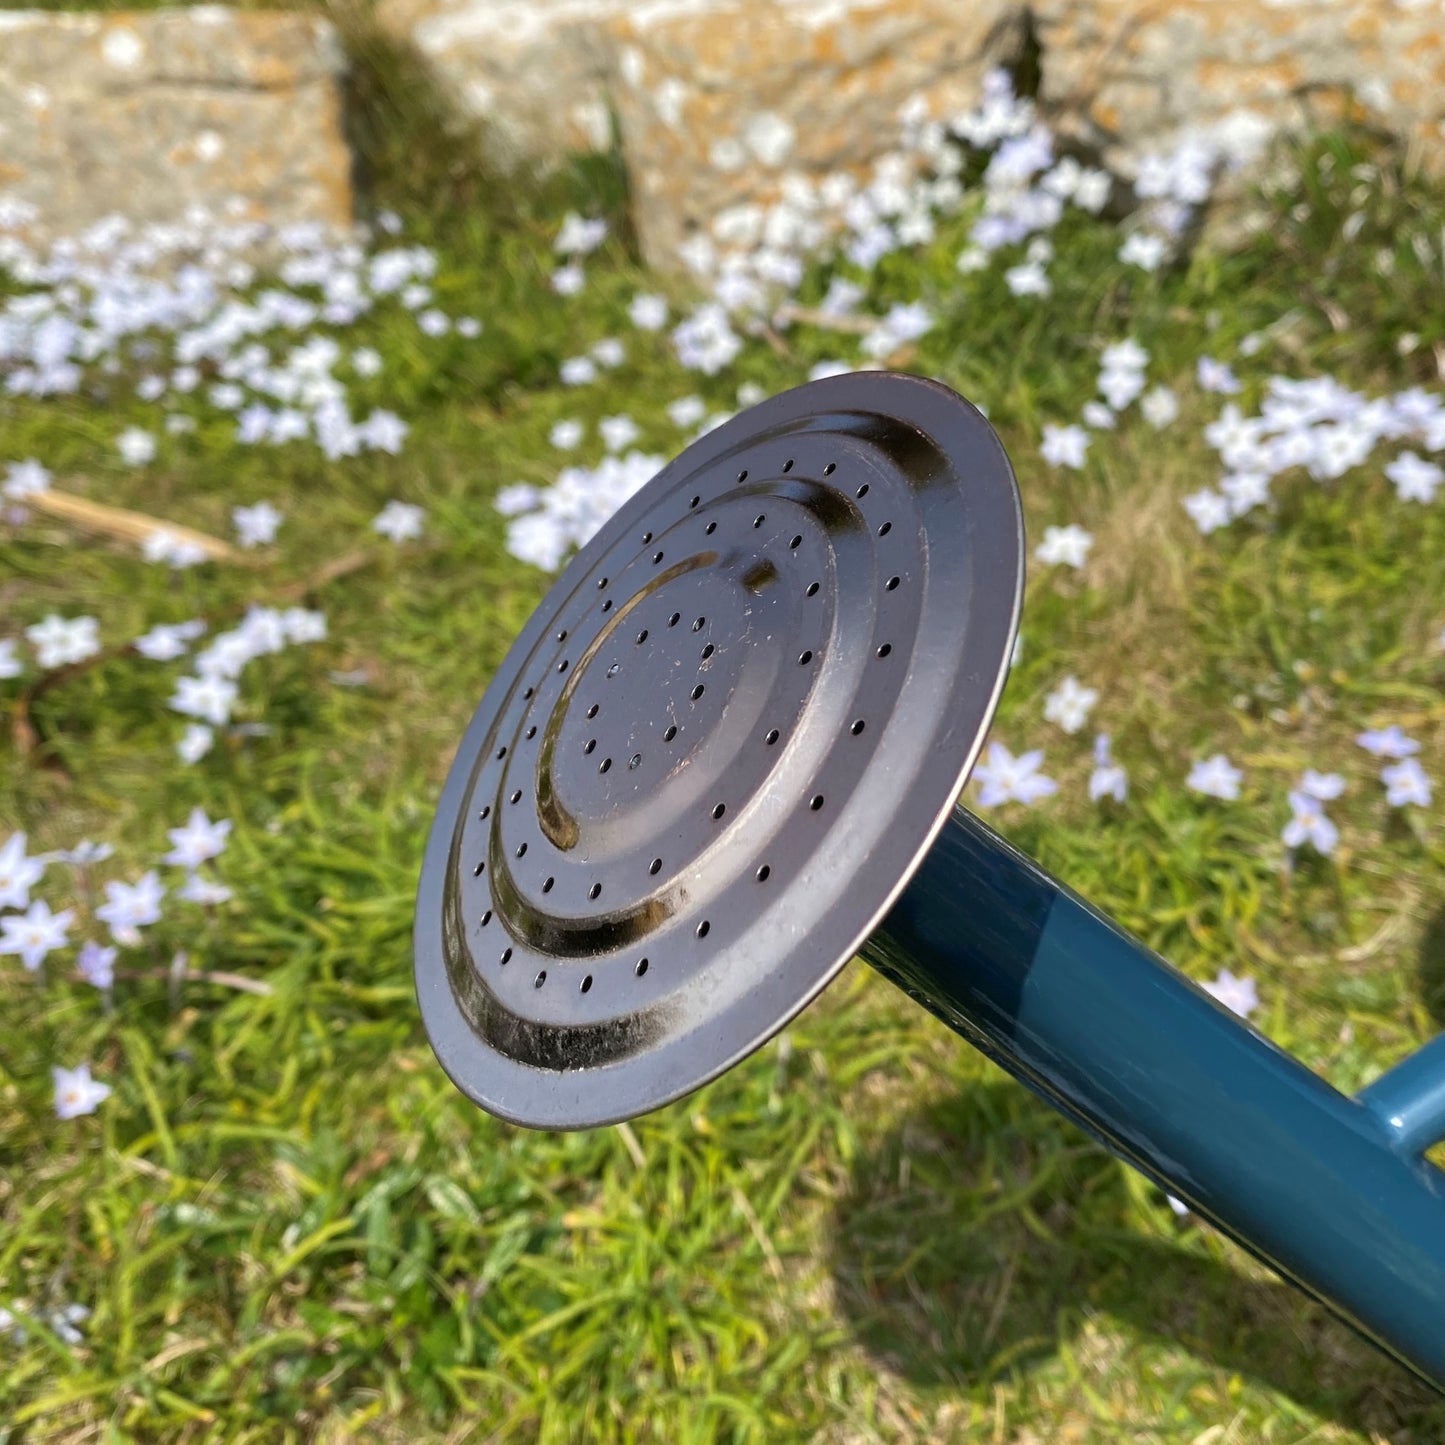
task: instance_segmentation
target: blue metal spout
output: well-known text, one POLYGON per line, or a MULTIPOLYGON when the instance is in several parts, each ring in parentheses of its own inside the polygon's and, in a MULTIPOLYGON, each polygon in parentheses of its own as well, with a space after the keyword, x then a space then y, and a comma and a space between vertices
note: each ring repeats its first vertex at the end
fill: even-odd
POLYGON ((1106 1147, 1172 1194, 1432 1386, 1445 1393, 1445 1173, 1420 1157, 1445 1120, 1445 1042, 1439 1039, 1352 1099, 1326 1083, 962 808, 957 808, 897 903, 862 951, 869 963, 1106 1147))

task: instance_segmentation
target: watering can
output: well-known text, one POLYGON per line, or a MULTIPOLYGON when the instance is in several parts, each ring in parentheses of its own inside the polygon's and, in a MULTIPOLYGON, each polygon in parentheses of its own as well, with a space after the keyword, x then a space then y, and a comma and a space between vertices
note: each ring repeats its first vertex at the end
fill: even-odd
POLYGON ((1337 1091, 958 804, 1005 685, 1023 597, 1025 539, 1018 485, 999 439, 980 411, 942 383, 902 373, 859 372, 817 380, 771 397, 701 436, 632 496, 573 558, 519 634, 480 700, 443 787, 420 875, 413 942, 418 1008, 438 1062, 463 1095, 506 1121, 548 1131, 606 1126, 664 1106, 715 1078, 773 1037, 856 955, 1086 1132, 1429 1384, 1445 1393, 1445 1174, 1424 1157, 1445 1135, 1445 1034, 1352 1097, 1337 1091))

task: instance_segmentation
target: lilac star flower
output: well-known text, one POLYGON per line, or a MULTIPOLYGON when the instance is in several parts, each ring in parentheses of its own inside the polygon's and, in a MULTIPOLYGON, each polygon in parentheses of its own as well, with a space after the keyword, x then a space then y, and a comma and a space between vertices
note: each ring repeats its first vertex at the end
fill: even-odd
POLYGON ((1412 802, 1422 807, 1430 804, 1432 796, 1431 782, 1416 758, 1412 757, 1381 770, 1380 778, 1387 786, 1387 800, 1390 805, 1398 807, 1412 802))
POLYGON ((214 736, 212 729, 204 724, 189 724, 177 747, 177 753, 183 762, 189 765, 195 763, 208 752, 213 744, 214 736))
POLYGON ((1397 723, 1386 729, 1360 732, 1355 739, 1357 744, 1373 754, 1397 759, 1408 757, 1420 751, 1420 743, 1405 736, 1397 723))
POLYGON ((1291 849, 1297 848, 1307 841, 1321 854, 1326 855, 1332 852, 1338 841, 1338 829, 1323 813, 1322 803, 1317 798, 1302 790, 1291 790, 1288 795, 1293 815, 1281 833, 1282 840, 1291 849))
POLYGON ((24 831, 12 834, 0 851, 0 908, 26 909, 30 904, 29 889, 43 876, 45 865, 42 859, 26 856, 27 835, 24 831))
POLYGON ((226 902, 233 897, 233 892, 230 888, 203 877, 198 873, 192 872, 187 875, 185 883, 177 892, 177 897, 187 901, 209 905, 226 902))
POLYGON ((13 639, 0 639, 0 680, 12 678, 21 674, 24 670, 23 665, 15 651, 17 644, 13 639))
POLYGON ((1083 568, 1093 541, 1093 536, 1076 523, 1066 527, 1046 526, 1043 541, 1035 551, 1036 558, 1047 565, 1062 563, 1078 568, 1083 568))
POLYGON ((1071 467, 1077 469, 1083 466, 1088 444, 1088 433, 1078 425, 1060 426, 1045 424, 1043 428, 1043 438, 1040 448, 1040 454, 1050 465, 1071 467))
POLYGON ((177 690, 168 703, 173 710, 202 719, 216 726, 224 725, 228 721, 238 695, 236 684, 218 675, 212 674, 199 677, 184 676, 177 680, 177 690))
POLYGON ((1299 787, 1301 792, 1324 801, 1328 801, 1340 796, 1346 786, 1345 779, 1338 773, 1322 774, 1306 769, 1299 787))
POLYGON ((9 915, 0 919, 0 954, 12 953, 18 954, 24 967, 31 972, 38 969, 47 952, 64 945, 68 929, 73 917, 73 910, 66 910, 54 915, 44 900, 34 900, 24 915, 9 915))
POLYGON ((372 529, 398 543, 421 535, 424 510, 419 506, 392 499, 372 523, 372 529))
POLYGON ((1213 982, 1200 984, 1203 989, 1240 1016, 1247 1017, 1258 1007, 1259 1002, 1254 979, 1246 977, 1236 977, 1227 969, 1223 969, 1213 982))
POLYGON ((1057 792, 1058 783, 1036 772, 1044 758, 1043 750, 1034 750, 1015 758, 1001 742, 991 741, 986 761, 976 765, 973 774, 982 786, 978 801, 980 807, 991 807, 1012 800, 1028 804, 1057 792))
POLYGON ((248 548, 263 545, 269 545, 274 539, 276 531, 282 520, 282 514, 270 503, 264 500, 251 506, 241 506, 233 509, 232 515, 241 546, 248 548))
POLYGON ((113 967, 117 952, 116 947, 104 947, 93 941, 88 941, 80 947, 77 959, 77 968, 83 978, 97 988, 106 989, 113 986, 113 967))
POLYGON ((202 809, 194 807, 184 827, 167 830, 174 847, 161 861, 193 871, 199 864, 217 856, 223 851, 227 837, 233 825, 229 818, 211 822, 202 809))
POLYGON ((1231 765, 1224 754, 1218 752, 1206 761, 1195 761, 1187 780, 1187 786, 1194 791, 1228 800, 1237 799, 1242 772, 1231 765))
POLYGON ((103 886, 108 901, 95 910, 95 917, 108 924, 116 941, 133 947, 139 940, 138 928, 158 921, 161 915, 159 903, 165 891, 154 871, 150 869, 133 886, 112 879, 103 886))
POLYGON ((1196 371, 1198 385, 1202 390, 1226 394, 1235 394, 1240 391, 1241 385, 1228 365, 1209 357, 1199 357, 1196 371))
POLYGON ((68 1119, 95 1112, 96 1107, 111 1094, 111 1087, 91 1078, 89 1063, 83 1063, 71 1071, 61 1067, 51 1067, 55 1090, 55 1112, 60 1119, 68 1119))
POLYGON ((1046 697, 1044 712, 1045 719, 1056 723, 1067 733, 1074 734, 1084 726, 1088 714, 1098 699, 1098 690, 1082 686, 1076 677, 1071 674, 1065 678, 1060 686, 1046 697))

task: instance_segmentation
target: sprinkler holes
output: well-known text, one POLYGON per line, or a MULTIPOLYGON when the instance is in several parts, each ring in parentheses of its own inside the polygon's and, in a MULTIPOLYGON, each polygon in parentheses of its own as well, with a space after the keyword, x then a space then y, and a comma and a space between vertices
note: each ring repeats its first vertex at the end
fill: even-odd
POLYGON ((765 514, 759 514, 755 519, 753 523, 754 528, 760 528, 765 520, 765 514))
POLYGON ((813 655, 812 650, 805 650, 798 658, 800 665, 806 665, 811 662, 813 655))
POLYGON ((510 960, 513 950, 508 946, 503 952, 500 958, 500 962, 503 966, 510 960))
POLYGON ((584 716, 589 720, 595 717, 599 710, 599 704, 593 703, 584 716))
POLYGON ((867 495, 869 490, 869 484, 865 483, 858 488, 856 494, 857 498, 861 499, 867 495))
POLYGON ((640 766, 642 759, 640 754, 634 754, 629 761, 629 770, 635 770, 640 766))
POLYGON ((556 671, 560 674, 565 672, 569 664, 569 659, 563 659, 558 663, 556 671))
POLYGON ((865 720, 859 719, 852 724, 851 729, 852 734, 856 736, 862 733, 865 728, 865 720))
POLYGON ((695 509, 700 503, 700 496, 694 496, 691 500, 690 505, 690 509, 695 509))
POLYGON ((525 700, 530 700, 534 695, 535 689, 531 687, 528 687, 523 694, 525 700))
POLYGON ((889 579, 885 585, 885 590, 891 591, 896 589, 900 584, 901 578, 896 575, 889 579))
POLYGON ((653 535, 650 530, 642 535, 642 544, 645 545, 652 541, 653 535))
POLYGON ((649 965, 649 961, 647 957, 642 957, 635 966, 635 975, 640 978, 647 973, 649 965))
POLYGON ((541 970, 536 976, 534 983, 534 987, 540 989, 545 983, 547 975, 545 970, 541 970))
POLYGON ((806 590, 806 596, 809 597, 816 595, 820 587, 819 581, 813 581, 806 590))
POLYGON ((705 534, 710 535, 716 530, 717 525, 716 520, 708 523, 705 529, 705 534))
POLYGON ((605 576, 598 579, 597 586, 598 590, 605 590, 608 584, 609 579, 605 576))
POLYGON ((739 484, 743 482, 748 478, 748 471, 745 469, 738 474, 737 480, 739 484))
POLYGON ((765 740, 766 744, 770 746, 776 743, 780 735, 778 730, 774 728, 767 733, 765 740))
POLYGON ((484 805, 480 811, 479 816, 479 820, 485 821, 489 817, 491 810, 490 805, 484 805))
POLYGON ((544 894, 550 892, 555 883, 554 877, 548 876, 544 881, 542 885, 542 891, 544 894))
POLYGON ((653 556, 652 560, 654 565, 659 564, 663 559, 664 555, 663 551, 659 550, 653 556))
POLYGON ((610 769, 612 762, 610 757, 603 760, 598 769, 600 775, 607 773, 610 769))
POLYGON ((822 794, 813 796, 809 808, 813 811, 819 811, 824 805, 824 798, 822 794))
POLYGON ((515 790, 510 798, 510 802, 514 805, 519 802, 522 796, 521 790, 515 790))
POLYGON ((580 992, 584 993, 588 993, 591 988, 593 980, 592 975, 588 974, 582 981, 580 987, 580 992))
POLYGON ((601 610, 604 614, 605 613, 611 610, 612 604, 611 599, 604 600, 601 610))
POLYGON ((678 730, 676 725, 670 725, 664 734, 664 741, 669 742, 673 740, 676 735, 678 730))
POLYGON ((600 882, 594 882, 588 890, 588 895, 589 899, 594 901, 600 896, 601 888, 600 882))
POLYGON ((521 842, 516 849, 516 857, 520 859, 525 856, 527 850, 527 846, 526 842, 521 842))
POLYGON ((785 463, 782 469, 785 474, 791 471, 794 464, 794 460, 790 458, 785 463))
POLYGON ((488 925, 492 917, 492 912, 489 908, 483 914, 481 918, 481 926, 485 927, 488 925))
POLYGON ((716 820, 723 818, 726 809, 726 805, 720 801, 712 810, 712 817, 716 820))
POLYGON ((878 648, 876 656, 881 659, 885 658, 890 654, 892 649, 890 643, 884 643, 878 648))
POLYGON ((498 749, 496 756, 498 760, 504 759, 508 750, 505 745, 498 749))
POLYGON ((887 535, 891 530, 891 521, 884 521, 880 526, 878 530, 878 535, 880 538, 887 535))
POLYGON ((692 630, 696 632, 700 631, 706 622, 706 618, 702 616, 699 616, 692 625, 692 630))
POLYGON ((715 651, 715 645, 709 643, 704 648, 701 655, 702 659, 705 660, 712 656, 715 651))
POLYGON ((557 633, 556 640, 560 643, 565 641, 568 635, 568 631, 565 628, 557 633))
POLYGON ((764 864, 757 870, 756 877, 757 881, 765 883, 770 875, 770 865, 764 864))
POLYGON ((648 630, 644 628, 638 635, 635 642, 639 645, 644 643, 649 635, 648 630))
POLYGON ((534 738, 537 730, 536 725, 531 725, 528 729, 525 735, 526 740, 530 740, 534 738))
POLYGON ((485 869, 485 861, 480 861, 474 865, 473 873, 475 878, 481 876, 485 869))
POLYGON ((700 939, 705 938, 709 931, 710 926, 708 920, 704 920, 697 925, 696 933, 696 937, 700 939))
POLYGON ((823 476, 830 476, 836 469, 836 464, 831 462, 823 468, 823 476))
POLYGON ((655 858, 649 866, 649 874, 654 877, 660 872, 662 865, 662 858, 655 858))
POLYGON ((596 738, 588 740, 584 746, 584 755, 590 755, 596 747, 596 738))
POLYGON ((669 628, 674 627, 680 620, 680 613, 674 612, 669 619, 668 624, 669 628))
POLYGON ((705 689, 703 684, 698 684, 691 692, 690 696, 693 701, 699 700, 704 693, 705 689))
POLYGON ((801 544, 803 539, 801 534, 796 534, 789 543, 790 549, 797 549, 801 544))

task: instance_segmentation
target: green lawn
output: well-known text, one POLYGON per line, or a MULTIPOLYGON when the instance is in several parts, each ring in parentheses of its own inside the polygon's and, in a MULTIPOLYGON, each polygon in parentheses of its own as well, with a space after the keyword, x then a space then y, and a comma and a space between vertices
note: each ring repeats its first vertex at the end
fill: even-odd
MULTIPOLYGON (((0 958, 0 1307, 89 1306, 79 1345, 30 1319, 23 1345, 0 1330, 0 1441, 894 1441, 1425 1444, 1445 1435, 1445 1404, 1109 1155, 858 962, 778 1040, 696 1095, 625 1126, 563 1136, 514 1129, 471 1107, 434 1063, 412 997, 410 933, 420 854, 451 753, 487 680, 551 579, 508 555, 497 492, 602 456, 596 432, 565 458, 547 439, 558 419, 632 415, 642 450, 672 456, 687 440, 662 405, 690 393, 729 413, 743 382, 781 391, 854 340, 801 324, 710 378, 681 369, 663 332, 634 331, 626 307, 638 290, 665 293, 677 319, 695 300, 685 282, 648 275, 635 259, 616 167, 598 164, 517 196, 468 162, 379 65, 357 81, 358 123, 378 202, 403 215, 403 241, 435 249, 437 305, 484 321, 480 338, 425 338, 402 306, 382 306, 340 338, 384 357, 382 374, 351 386, 356 406, 394 409, 412 428, 403 449, 326 462, 314 445, 238 446, 233 420, 194 397, 195 432, 171 436, 123 370, 80 398, 0 398, 0 462, 40 457, 66 490, 231 538, 231 507, 271 499, 286 519, 255 567, 219 563, 173 572, 126 544, 42 514, 0 529, 0 637, 16 638, 27 671, 0 686, 0 840, 25 829, 31 853, 104 840, 115 854, 87 869, 52 863, 34 894, 77 915, 69 943, 33 972, 0 958), (165 705, 185 662, 149 662, 120 646, 159 622, 208 617, 214 632, 280 598, 324 611, 329 637, 250 663, 233 720, 271 731, 227 733, 193 766, 174 753, 186 720, 165 705), (112 1007, 73 968, 102 884, 154 868, 193 806, 234 825, 213 872, 235 895, 215 906, 174 902, 117 958, 112 1007), (22 631, 49 613, 93 616, 112 655, 46 687, 22 631), (568 207, 614 222, 577 298, 553 294, 551 242, 568 207), (86 1061, 113 1092, 91 1115, 57 1119, 49 1070, 86 1061), (627 359, 587 387, 561 386, 557 368, 605 335, 624 339, 627 359), (394 545, 368 526, 393 497, 426 508, 422 538, 394 545), (151 464, 124 466, 114 441, 131 424, 159 435, 151 464), (178 949, 207 979, 169 977, 178 949)), ((864 310, 921 298, 938 318, 903 364, 985 403, 1020 476, 1030 550, 1021 653, 991 733, 1017 753, 1040 746, 1057 795, 984 813, 989 824, 1197 980, 1228 968, 1258 983, 1256 1025, 1340 1089, 1352 1092, 1445 1025, 1445 802, 1392 808, 1356 732, 1399 724, 1433 779, 1445 761, 1445 505, 1402 502, 1380 470, 1393 447, 1326 484, 1295 470, 1274 484, 1277 502, 1204 537, 1180 503, 1220 474, 1202 430, 1227 400, 1196 387, 1196 357, 1234 358, 1248 415, 1271 375, 1329 375, 1371 396, 1442 383, 1444 197, 1362 136, 1329 135, 1304 148, 1274 225, 1234 255, 1202 254, 1153 274, 1119 263, 1117 224, 1072 213, 1056 232, 1050 297, 1012 297, 997 265, 964 277, 954 267, 971 212, 874 269, 864 310), (1148 380, 1175 388, 1181 413, 1159 432, 1130 407, 1074 472, 1040 460, 1042 425, 1072 421, 1095 388, 1100 348, 1131 336, 1149 351, 1148 380), (1337 850, 1285 863, 1286 794, 1307 768, 1344 775, 1337 850), (1071 672, 1100 695, 1086 728, 1071 736, 1043 718, 1044 698, 1071 672), (1095 536, 1083 569, 1033 559, 1045 527, 1072 523, 1095 536), (1191 763, 1220 751, 1245 773, 1235 802, 1187 788, 1191 763), (1130 774, 1127 801, 1088 799, 1096 730, 1130 774), (1257 353, 1235 360, 1240 339, 1280 322, 1257 353)), ((803 293, 816 301, 830 273, 817 266, 803 293)))

